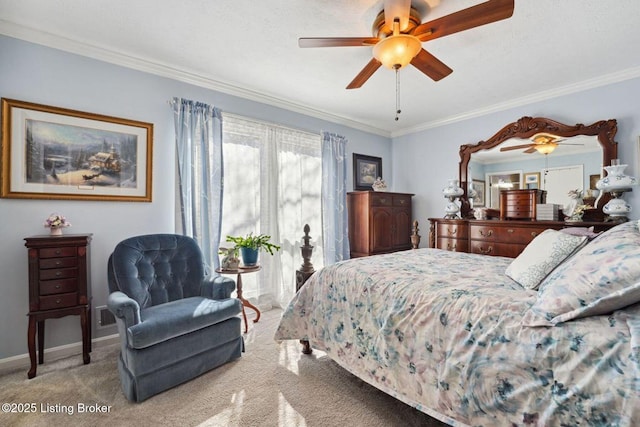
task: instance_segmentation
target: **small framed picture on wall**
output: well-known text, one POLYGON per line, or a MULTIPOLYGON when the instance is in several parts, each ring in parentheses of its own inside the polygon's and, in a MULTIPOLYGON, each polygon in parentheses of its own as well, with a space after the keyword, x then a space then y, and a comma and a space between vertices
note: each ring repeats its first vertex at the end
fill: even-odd
POLYGON ((376 180, 377 177, 382 178, 382 158, 353 153, 353 160, 354 182, 354 189, 358 191, 365 190, 363 191, 372 190, 372 185, 376 180))

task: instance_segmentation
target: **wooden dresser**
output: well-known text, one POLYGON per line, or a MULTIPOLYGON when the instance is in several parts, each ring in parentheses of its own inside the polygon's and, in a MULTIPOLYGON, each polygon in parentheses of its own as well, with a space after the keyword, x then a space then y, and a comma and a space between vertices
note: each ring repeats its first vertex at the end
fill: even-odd
POLYGON ((595 231, 603 231, 617 225, 617 223, 605 222, 576 222, 546 221, 506 220, 455 220, 435 218, 430 218, 430 232, 429 247, 461 252, 466 252, 494 256, 517 257, 534 238, 546 229, 553 229, 557 230, 568 227, 589 227, 594 226, 595 231))
POLYGON ((25 245, 28 249, 29 291, 29 307, 28 346, 31 362, 28 378, 36 377, 36 350, 35 341, 37 324, 38 346, 38 363, 42 364, 44 360, 44 336, 46 319, 58 318, 70 315, 79 315, 83 345, 83 361, 86 365, 90 362, 91 340, 91 287, 89 281, 89 244, 91 240, 91 234, 78 234, 74 235, 51 236, 46 235, 27 237, 25 245))
POLYGON ((401 193, 364 191, 347 193, 347 200, 350 250, 352 258, 411 249, 412 198, 413 194, 401 193))

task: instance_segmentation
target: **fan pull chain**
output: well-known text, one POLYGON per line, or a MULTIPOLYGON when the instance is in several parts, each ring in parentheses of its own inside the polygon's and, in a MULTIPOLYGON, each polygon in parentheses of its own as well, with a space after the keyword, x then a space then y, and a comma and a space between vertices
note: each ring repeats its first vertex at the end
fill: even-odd
POLYGON ((400 67, 399 66, 395 66, 396 90, 396 110, 395 121, 399 121, 399 114, 401 113, 400 104, 400 85, 399 76, 398 72, 400 67))

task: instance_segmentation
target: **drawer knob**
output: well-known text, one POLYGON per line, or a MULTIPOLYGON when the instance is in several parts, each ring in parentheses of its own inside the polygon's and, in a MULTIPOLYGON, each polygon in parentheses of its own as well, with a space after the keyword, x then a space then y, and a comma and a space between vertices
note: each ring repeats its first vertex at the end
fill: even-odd
POLYGON ((61 272, 57 271, 59 272, 55 272, 57 273, 54 275, 59 276, 61 275, 61 272))
POLYGON ((448 228, 447 227, 447 231, 449 235, 453 235, 457 234, 457 227, 452 228, 454 229, 448 228))
POLYGON ((59 284, 55 286, 55 289, 60 289, 60 285, 59 284))
POLYGON ((479 232, 481 236, 486 237, 491 237, 493 233, 493 230, 489 229, 491 230, 487 230, 485 234, 485 232, 484 230, 480 230, 479 232))
POLYGON ((401 206, 402 204, 403 206, 406 202, 406 200, 402 199, 400 201, 401 206))
POLYGON ((507 231, 508 233, 512 233, 515 231, 512 229, 508 229, 507 231))
POLYGON ((447 250, 450 251, 456 251, 457 247, 456 248, 456 244, 450 245, 452 244, 447 244, 447 250))
POLYGON ((381 198, 380 201, 382 203, 386 203, 386 198, 381 198))
POLYGON ((56 302, 56 304, 60 304, 61 303, 61 299, 57 299, 56 302))
POLYGON ((55 265, 59 266, 60 264, 61 266, 61 261, 56 261, 55 265))
POLYGON ((55 253, 58 254, 62 253, 61 252, 61 250, 60 249, 56 249, 55 253))
POLYGON ((538 236, 537 235, 537 232, 531 232, 531 236, 534 237, 538 236))

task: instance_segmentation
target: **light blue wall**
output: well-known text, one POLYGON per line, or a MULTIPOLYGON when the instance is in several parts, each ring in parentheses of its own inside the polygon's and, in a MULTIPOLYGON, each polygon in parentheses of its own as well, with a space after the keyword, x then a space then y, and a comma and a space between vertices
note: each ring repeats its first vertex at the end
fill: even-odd
MULTIPOLYGON (((93 232, 91 275, 94 307, 106 303, 106 261, 115 244, 124 238, 137 234, 172 231, 174 222, 174 148, 173 117, 167 101, 175 96, 211 103, 225 111, 311 131, 327 130, 347 136, 349 160, 354 152, 382 157, 384 174, 391 190, 414 193, 414 218, 421 222, 422 246, 427 246, 428 217, 442 217, 445 203, 441 192, 449 178, 458 178, 459 146, 488 138, 505 125, 525 115, 548 117, 567 124, 581 123, 590 124, 599 120, 613 118, 618 120, 619 157, 630 165, 626 172, 636 175, 640 174, 637 149, 640 132, 640 115, 636 100, 640 98, 640 78, 483 116, 395 138, 391 145, 389 139, 311 117, 165 78, 140 72, 6 37, 0 35, 0 96, 21 100, 154 123, 153 178, 153 203, 92 202, 0 199, 0 290, 0 359, 26 353, 27 313, 28 309, 26 249, 22 238, 47 231, 40 225, 50 212, 64 213, 73 224, 72 232, 93 232)), ((47 321, 47 348, 80 341, 80 330, 76 316, 47 321)), ((633 205, 632 218, 640 217, 640 198, 637 191, 624 197, 633 205)), ((94 323, 94 337, 114 333, 112 329, 96 331, 94 323)), ((351 165, 349 161, 348 188, 353 188, 351 165)))
MULTIPOLYGON (((390 139, 300 114, 172 80, 48 48, 0 35, 0 96, 7 98, 154 123, 153 172, 153 203, 141 203, 65 201, 0 199, 0 319, 0 359, 27 353, 27 319, 25 315, 28 311, 27 264, 27 251, 24 245, 23 237, 47 232, 42 226, 44 218, 54 211, 65 214, 74 226, 67 231, 74 233, 94 233, 91 248, 91 278, 94 307, 105 305, 107 296, 106 269, 107 258, 116 244, 126 237, 141 234, 174 231, 174 204, 175 160, 173 116, 167 101, 175 96, 211 103, 225 111, 314 132, 325 130, 342 134, 348 139, 349 161, 353 152, 381 157, 386 178, 392 176, 390 139)), ((79 321, 77 315, 46 322, 46 348, 80 341, 79 321)), ((94 330, 94 337, 115 333, 115 329, 94 330)), ((352 173, 349 172, 348 189, 352 188, 352 173)))
MULTIPOLYGON (((617 119, 618 129, 615 139, 618 143, 618 158, 629 165, 625 172, 636 176, 640 175, 640 164, 638 150, 638 140, 640 133, 640 111, 637 101, 640 97, 640 78, 629 80, 502 111, 394 138, 392 146, 393 154, 393 179, 396 190, 416 193, 414 217, 421 223, 422 247, 427 246, 428 217, 444 217, 445 200, 441 192, 450 178, 459 178, 459 149, 462 144, 474 144, 482 140, 487 140, 506 125, 524 116, 545 117, 567 124, 581 123, 588 125, 600 120, 617 119)), ((632 206, 631 218, 640 218, 640 188, 633 192, 625 194, 625 198, 632 206)))

